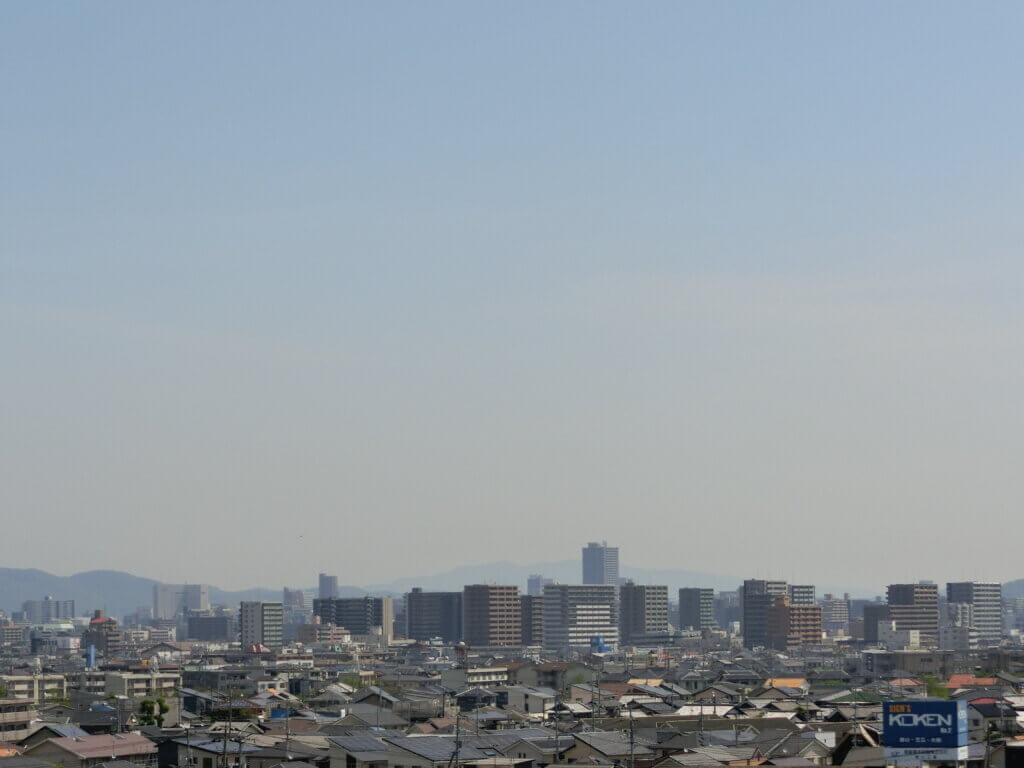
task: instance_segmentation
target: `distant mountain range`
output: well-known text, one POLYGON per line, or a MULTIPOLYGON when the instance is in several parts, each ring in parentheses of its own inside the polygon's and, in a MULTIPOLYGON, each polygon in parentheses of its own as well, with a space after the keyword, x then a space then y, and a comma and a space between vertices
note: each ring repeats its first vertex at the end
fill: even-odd
MULTIPOLYGON (((152 604, 154 580, 119 571, 97 570, 61 577, 36 569, 0 568, 0 609, 8 612, 20 610, 24 601, 51 595, 58 599, 75 599, 77 613, 84 615, 100 607, 109 615, 120 617, 152 604)), ((338 587, 342 596, 359 596, 370 593, 399 596, 417 586, 427 590, 461 590, 465 584, 484 583, 516 584, 524 589, 529 575, 538 573, 564 583, 579 583, 580 565, 578 559, 525 564, 504 561, 477 565, 463 565, 432 575, 399 579, 384 583, 338 587)), ((622 565, 621 575, 639 583, 668 585, 670 595, 683 586, 711 587, 717 590, 734 590, 742 581, 741 577, 677 569, 648 569, 622 565)), ((229 591, 210 586, 210 599, 213 604, 235 605, 244 600, 281 600, 281 590, 261 587, 235 591, 229 591)), ((1004 584, 1004 597, 1024 597, 1024 578, 1004 584)), ((869 591, 821 586, 820 593, 850 591, 854 596, 870 597, 869 591)))
MULTIPOLYGON (((20 610, 24 601, 51 595, 57 599, 74 599, 77 614, 86 615, 98 608, 111 616, 120 617, 134 612, 140 607, 151 607, 153 603, 153 585, 160 582, 120 571, 99 570, 80 573, 67 577, 61 577, 36 569, 0 568, 0 608, 8 612, 20 610)), ((210 603, 234 605, 244 600, 282 600, 282 589, 256 588, 237 591, 227 591, 210 586, 210 603)), ((343 591, 347 595, 362 595, 365 591, 347 587, 343 591)))

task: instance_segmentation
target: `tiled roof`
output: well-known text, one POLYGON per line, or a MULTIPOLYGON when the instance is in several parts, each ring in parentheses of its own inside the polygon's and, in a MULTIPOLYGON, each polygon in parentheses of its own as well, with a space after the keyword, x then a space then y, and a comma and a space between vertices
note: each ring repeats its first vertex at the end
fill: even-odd
POLYGON ((110 757, 114 758, 125 755, 152 754, 157 752, 157 746, 143 736, 135 734, 120 734, 112 736, 104 734, 75 738, 52 738, 28 750, 30 753, 45 744, 51 744, 84 759, 110 757))

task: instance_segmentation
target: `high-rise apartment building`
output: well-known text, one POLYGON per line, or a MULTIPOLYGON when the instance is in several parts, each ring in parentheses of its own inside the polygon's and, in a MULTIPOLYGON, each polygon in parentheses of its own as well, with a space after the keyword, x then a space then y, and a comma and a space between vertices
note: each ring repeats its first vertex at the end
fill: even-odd
POLYGON ((939 619, 938 602, 938 586, 933 583, 920 582, 912 584, 892 584, 887 587, 887 600, 890 618, 894 622, 896 631, 919 630, 922 646, 935 646, 938 640, 939 619))
POLYGON ((158 584, 153 585, 153 619, 160 620, 170 620, 187 611, 206 611, 210 609, 209 596, 209 586, 205 584, 158 584))
POLYGON ((786 581, 772 581, 747 579, 739 590, 742 607, 742 633, 745 647, 752 648, 768 645, 767 622, 767 610, 776 597, 784 596, 788 597, 789 591, 786 581))
POLYGON ((527 646, 543 645, 543 597, 536 595, 523 595, 520 598, 521 604, 522 645, 527 646))
POLYGON ((582 551, 582 575, 584 584, 608 585, 619 586, 619 547, 609 547, 606 542, 590 542, 582 551))
POLYGON ((661 585, 637 585, 630 581, 619 588, 619 639, 622 644, 652 646, 668 644, 671 639, 668 619, 668 587, 661 585))
POLYGON ((969 604, 972 609, 971 614, 974 628, 978 633, 978 643, 983 646, 999 645, 1003 635, 1002 612, 1002 585, 998 582, 951 582, 946 585, 946 598, 948 603, 969 604))
POLYGON ((463 592, 463 634, 465 642, 471 646, 513 646, 522 644, 522 609, 519 588, 513 585, 492 585, 478 584, 465 586, 463 592))
POLYGON ((816 605, 816 590, 814 585, 795 585, 789 585, 789 601, 792 606, 812 606, 816 605))
POLYGON ((776 650, 792 650, 807 646, 820 645, 822 641, 822 607, 815 604, 793 604, 788 596, 783 595, 774 597, 766 612, 766 622, 767 646, 776 650))
POLYGON ((679 625, 681 629, 689 629, 699 631, 712 630, 716 625, 714 610, 714 590, 709 588, 680 588, 678 594, 680 618, 679 625))
POLYGON ((338 579, 336 575, 330 575, 323 573, 319 573, 318 596, 321 600, 326 599, 333 599, 338 597, 338 579))
POLYGON ((394 609, 393 598, 367 596, 356 598, 331 598, 315 599, 313 603, 313 613, 320 618, 322 623, 343 627, 352 634, 366 636, 380 634, 384 643, 390 643, 393 638, 394 609))
POLYGON ((455 643, 462 640, 462 623, 463 617, 462 592, 426 592, 417 587, 406 594, 405 617, 405 638, 423 641, 439 638, 447 643, 455 643))
POLYGON ((22 609, 26 621, 32 624, 41 624, 48 623, 63 619, 69 619, 75 617, 75 605, 74 600, 55 600, 52 596, 48 595, 41 600, 30 600, 23 602, 22 609))
POLYGON ((262 645, 271 650, 279 650, 283 644, 283 606, 281 602, 245 601, 240 603, 239 618, 239 627, 241 644, 243 649, 256 645, 262 645))
POLYGON ((842 598, 836 598, 832 593, 826 593, 821 602, 823 618, 823 626, 826 632, 844 632, 849 629, 850 617, 850 594, 845 592, 842 598))
POLYGON ((543 597, 543 628, 545 648, 560 650, 570 648, 580 648, 589 646, 593 637, 602 637, 606 645, 615 645, 618 641, 618 611, 617 588, 611 585, 571 585, 553 584, 545 587, 543 597))

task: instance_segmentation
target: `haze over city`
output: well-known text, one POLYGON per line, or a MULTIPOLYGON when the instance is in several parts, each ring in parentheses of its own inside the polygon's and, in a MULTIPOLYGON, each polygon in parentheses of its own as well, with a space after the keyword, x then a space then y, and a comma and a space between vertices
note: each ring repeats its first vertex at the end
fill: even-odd
POLYGON ((165 4, 0 3, 0 354, 4 362, 0 455, 3 565, 59 573, 111 568, 169 582, 199 581, 229 588, 310 584, 318 570, 338 574, 342 584, 372 584, 500 560, 528 563, 573 559, 586 540, 614 541, 627 565, 839 585, 877 592, 890 582, 1017 579, 1024 356, 1021 309, 1024 178, 1019 90, 1021 5, 1003 4, 431 3, 165 4), (46 529, 45 546, 15 544, 30 525, 46 529))

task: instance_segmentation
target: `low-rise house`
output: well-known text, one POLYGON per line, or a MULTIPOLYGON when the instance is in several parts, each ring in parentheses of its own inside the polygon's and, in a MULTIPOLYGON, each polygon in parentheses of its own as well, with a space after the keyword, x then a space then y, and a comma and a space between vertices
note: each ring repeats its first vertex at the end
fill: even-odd
POLYGON ((198 734, 196 738, 179 738, 162 745, 161 749, 175 754, 177 766, 193 766, 197 768, 221 768, 226 764, 238 768, 247 768, 247 755, 259 751, 260 747, 231 740, 213 739, 198 734))
POLYGON ((90 735, 86 731, 75 725, 58 723, 44 723, 42 726, 18 742, 23 751, 47 740, 53 738, 80 738, 90 735))
POLYGON ((694 693, 691 699, 691 703, 701 703, 722 704, 726 703, 735 704, 739 703, 743 700, 744 696, 741 690, 734 686, 724 683, 716 683, 695 693, 694 693))
POLYGON ((634 737, 632 744, 628 734, 620 731, 593 731, 573 734, 576 743, 564 753, 567 762, 578 762, 597 759, 624 763, 631 759, 638 765, 652 765, 658 753, 646 743, 634 737))
POLYGON ((572 736, 564 735, 524 739, 519 739, 503 748, 502 752, 506 757, 529 761, 530 765, 537 768, 564 761, 566 753, 574 746, 575 740, 572 736))
POLYGON ((968 706, 968 725, 971 741, 984 741, 990 732, 1008 735, 1016 734, 1019 729, 1017 721, 1017 712, 1007 703, 1003 701, 979 701, 971 702, 968 706))
POLYGON ((153 742, 138 734, 127 733, 108 735, 92 735, 76 738, 51 738, 26 750, 24 754, 47 762, 59 768, 93 768, 104 761, 121 760, 129 762, 138 767, 152 768, 156 766, 157 747, 153 742))
POLYGON ((555 690, 548 688, 536 688, 522 685, 508 686, 508 708, 526 714, 538 714, 542 715, 551 709, 557 701, 557 694, 555 690))
POLYGON ((351 698, 352 703, 363 703, 372 706, 392 710, 399 701, 397 697, 376 686, 368 686, 356 691, 351 698))

